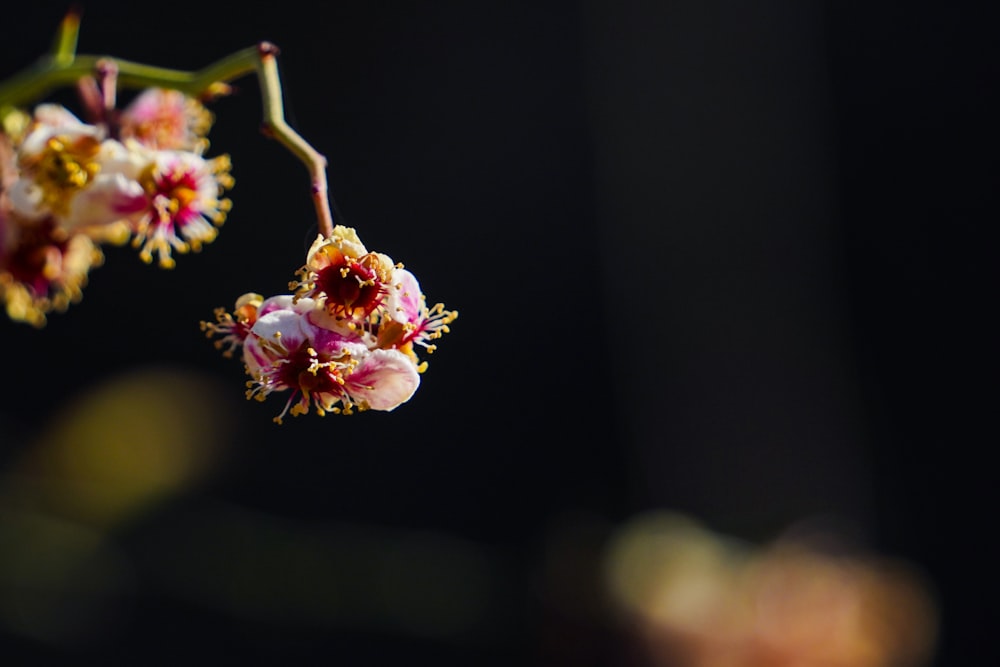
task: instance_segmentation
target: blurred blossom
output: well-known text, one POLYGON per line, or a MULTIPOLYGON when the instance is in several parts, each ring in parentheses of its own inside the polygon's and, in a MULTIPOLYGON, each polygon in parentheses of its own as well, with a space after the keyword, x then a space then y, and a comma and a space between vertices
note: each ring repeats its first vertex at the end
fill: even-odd
POLYGON ((812 540, 785 538, 759 548, 715 534, 687 517, 662 513, 639 517, 623 528, 611 543, 606 562, 607 579, 614 601, 648 654, 650 665, 693 667, 911 667, 930 664, 937 628, 936 611, 924 582, 906 563, 843 550, 822 549, 812 540))
POLYGON ((7 480, 4 498, 7 502, 30 503, 33 508, 94 525, 110 527, 151 506, 155 502, 184 490, 203 476, 215 462, 226 439, 226 405, 213 382, 191 372, 153 369, 134 372, 92 389, 52 417, 51 424, 15 466, 7 480))
POLYGON ((0 154, 0 299, 12 319, 43 327, 49 312, 61 311, 81 299, 89 271, 103 262, 100 244, 124 244, 130 237, 142 260, 168 269, 175 265, 173 253, 195 252, 214 240, 232 205, 222 194, 234 186, 229 156, 203 157, 213 116, 198 102, 180 93, 155 89, 144 90, 120 115, 104 114, 98 123, 83 122, 62 105, 43 102, 30 111, 10 108, 0 109, 0 154))
POLYGON ((49 425, 0 476, 0 629, 46 641, 62 643, 93 640, 116 628, 133 585, 132 565, 113 540, 112 531, 186 490, 215 468, 232 427, 219 391, 208 379, 191 372, 151 369, 125 375, 91 389, 53 415, 49 425))
POLYGON ((201 155, 208 147, 207 135, 214 121, 214 116, 198 101, 178 91, 159 88, 149 88, 140 93, 123 111, 119 120, 122 138, 135 140, 151 148, 162 150, 185 150, 201 155))

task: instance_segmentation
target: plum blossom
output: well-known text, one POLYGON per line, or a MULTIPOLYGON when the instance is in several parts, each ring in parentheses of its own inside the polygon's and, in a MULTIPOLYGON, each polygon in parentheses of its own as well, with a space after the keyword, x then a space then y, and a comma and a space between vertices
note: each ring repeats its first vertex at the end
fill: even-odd
POLYGON ((193 100, 177 92, 152 89, 138 96, 122 115, 122 141, 109 137, 109 127, 84 123, 65 108, 47 103, 36 108, 30 126, 18 148, 18 165, 22 177, 10 186, 9 195, 15 212, 25 220, 40 220, 52 215, 60 228, 70 232, 81 230, 99 239, 124 241, 134 233, 133 243, 143 260, 151 263, 155 254, 161 267, 169 268, 175 265, 170 253, 195 251, 214 239, 232 204, 220 194, 233 185, 228 155, 207 159, 199 155, 207 144, 203 137, 211 123, 210 114, 193 100), (100 228, 112 227, 113 234, 100 228))
POLYGON ((295 299, 289 294, 265 300, 259 308, 258 316, 244 341, 244 361, 249 375, 254 378, 246 397, 263 400, 273 392, 291 391, 282 412, 274 419, 279 424, 288 412, 293 416, 309 413, 311 407, 321 416, 329 412, 349 414, 355 409, 391 410, 409 399, 419 385, 419 373, 408 357, 397 351, 374 349, 370 335, 348 327, 318 308, 312 299, 295 299))
POLYGON ((298 272, 299 280, 289 284, 297 292, 264 299, 253 292, 241 296, 231 314, 217 308, 214 322, 201 322, 202 329, 228 357, 242 346, 245 369, 251 379, 246 397, 264 401, 271 393, 291 392, 277 420, 279 424, 286 415, 298 416, 313 410, 321 416, 331 412, 346 414, 367 409, 389 411, 411 399, 428 364, 419 360, 415 347, 431 352, 436 348, 429 342, 443 335, 458 314, 438 304, 429 310, 416 278, 385 255, 368 251, 352 228, 337 226, 330 238, 319 236, 308 251, 306 263, 298 272))
POLYGON ((82 288, 86 285, 90 269, 103 264, 103 252, 88 236, 78 234, 67 236, 58 232, 50 220, 39 225, 17 228, 12 242, 0 260, 0 295, 10 318, 40 327, 46 323, 46 314, 52 310, 63 311, 72 303, 78 302, 82 297, 82 288))
POLYGON ((212 114, 198 101, 178 91, 159 88, 149 88, 141 93, 123 110, 119 119, 120 135, 123 140, 132 139, 147 147, 162 150, 184 150, 201 155, 208 146, 206 136, 214 120, 212 114))
POLYGON ((229 313, 223 308, 216 308, 214 312, 217 322, 201 322, 202 331, 206 332, 209 337, 219 336, 214 343, 215 347, 221 351, 224 357, 230 358, 243 344, 256 321, 260 307, 263 303, 264 297, 255 293, 246 293, 237 299, 233 313, 229 313))
POLYGON ((40 220, 50 216, 65 230, 113 224, 123 219, 141 200, 143 191, 135 179, 141 165, 118 141, 106 138, 104 128, 83 123, 67 110, 56 105, 41 105, 36 110, 27 134, 17 148, 20 178, 10 186, 9 193, 14 211, 25 221, 40 220))
POLYGON ((426 305, 426 299, 415 276, 407 270, 400 267, 393 270, 393 285, 389 290, 386 302, 386 314, 383 318, 379 332, 379 347, 390 347, 399 349, 410 356, 416 361, 416 355, 413 349, 413 345, 422 346, 429 354, 436 349, 436 345, 429 342, 439 338, 450 331, 449 325, 457 316, 457 311, 445 311, 444 304, 438 303, 429 309, 426 305))
POLYGON ((10 318, 40 327, 46 323, 46 313, 52 310, 63 310, 71 303, 79 300, 90 269, 103 261, 103 253, 88 237, 68 236, 57 230, 52 219, 26 221, 17 214, 10 196, 12 185, 17 183, 19 176, 14 149, 10 137, 0 132, 0 300, 10 318))
POLYGON ((215 239, 232 203, 221 194, 233 186, 229 156, 203 158, 212 115, 193 99, 176 91, 150 89, 140 94, 120 115, 108 113, 96 124, 85 123, 62 105, 41 103, 29 113, 16 109, 3 110, 0 134, 0 296, 11 318, 42 326, 50 310, 60 310, 79 299, 89 270, 103 262, 102 243, 122 245, 131 239, 142 260, 168 269, 176 264, 171 254, 195 251, 215 239))
POLYGON ((221 193, 233 184, 229 171, 231 165, 227 156, 207 160, 193 153, 178 151, 157 151, 151 163, 143 170, 138 179, 146 195, 144 208, 132 213, 135 227, 133 246, 140 249, 140 258, 149 264, 156 253, 160 267, 172 268, 175 264, 170 252, 199 251, 203 244, 213 241, 218 235, 217 227, 223 223, 231 206, 230 200, 220 197, 221 193))
POLYGON ((388 287, 393 268, 393 261, 385 254, 368 252, 354 229, 338 225, 329 239, 319 235, 308 251, 306 263, 298 272, 301 280, 290 284, 290 288, 296 290, 297 296, 317 299, 331 314, 351 320, 360 320, 368 316, 382 305, 389 291, 388 287))

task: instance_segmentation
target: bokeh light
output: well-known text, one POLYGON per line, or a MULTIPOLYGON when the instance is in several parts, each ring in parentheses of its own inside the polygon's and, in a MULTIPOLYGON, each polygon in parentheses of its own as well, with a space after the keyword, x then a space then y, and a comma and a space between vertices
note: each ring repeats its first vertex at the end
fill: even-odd
POLYGON ((866 554, 846 547, 832 548, 838 535, 787 536, 764 545, 753 545, 713 532, 691 517, 668 512, 656 512, 635 517, 612 539, 607 558, 606 579, 624 620, 649 654, 649 665, 692 667, 914 667, 929 664, 937 636, 937 609, 924 578, 903 561, 866 554))

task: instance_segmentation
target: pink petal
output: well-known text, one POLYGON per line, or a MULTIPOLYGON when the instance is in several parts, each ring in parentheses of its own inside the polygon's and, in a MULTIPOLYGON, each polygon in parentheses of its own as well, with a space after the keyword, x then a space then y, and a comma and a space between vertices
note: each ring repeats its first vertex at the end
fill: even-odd
POLYGON ((395 320, 402 323, 416 323, 422 318, 423 312, 420 287, 414 275, 406 269, 394 269, 386 305, 391 317, 395 320))
POLYGON ((420 384, 420 377, 414 365, 409 358, 397 350, 385 350, 377 349, 370 352, 354 372, 346 378, 346 388, 353 401, 366 404, 373 410, 390 411, 410 399, 420 384))

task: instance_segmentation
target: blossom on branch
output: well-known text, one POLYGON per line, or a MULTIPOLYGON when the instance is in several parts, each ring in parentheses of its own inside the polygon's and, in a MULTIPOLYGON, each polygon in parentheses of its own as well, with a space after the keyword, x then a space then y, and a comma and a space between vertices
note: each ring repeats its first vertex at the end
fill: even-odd
POLYGON ((87 281, 89 270, 103 263, 103 253, 89 237, 80 234, 69 236, 59 234, 50 220, 33 226, 16 228, 10 251, 5 252, 0 270, 0 291, 8 316, 17 321, 23 321, 36 326, 45 325, 47 312, 63 311, 72 303, 79 301, 87 281))
POLYGON ((178 91, 159 88, 149 88, 138 95, 123 111, 119 119, 120 135, 123 140, 132 139, 152 149, 189 151, 201 155, 208 146, 207 135, 214 121, 213 115, 198 101, 178 91))
POLYGON ((301 279, 288 285, 300 297, 315 298, 330 314, 353 321, 364 320, 381 306, 389 293, 389 285, 394 267, 391 259, 384 254, 368 252, 353 228, 337 225, 329 239, 319 235, 307 253, 306 264, 297 272, 301 279))
POLYGON ((330 317, 310 299, 294 300, 289 294, 268 300, 279 306, 257 318, 244 345, 244 360, 253 379, 247 397, 263 400, 272 392, 291 391, 285 407, 275 420, 279 423, 288 411, 294 416, 307 413, 312 406, 321 415, 331 412, 351 413, 355 409, 391 410, 411 397, 419 384, 417 369, 400 352, 372 349, 370 335, 344 326, 342 321, 330 317))
POLYGON ((428 364, 418 354, 431 353, 458 313, 438 304, 430 308, 415 276, 383 253, 368 251, 353 228, 335 225, 327 191, 326 158, 290 127, 283 115, 275 45, 263 41, 200 70, 188 72, 76 53, 80 16, 71 11, 62 22, 51 52, 26 71, 0 84, 0 298, 10 318, 42 327, 50 310, 61 310, 81 298, 90 269, 103 263, 102 243, 132 244, 142 261, 172 269, 175 254, 195 252, 214 240, 232 205, 223 194, 234 186, 229 156, 206 157, 207 134, 215 119, 201 102, 231 91, 230 81, 253 72, 258 77, 264 109, 263 128, 267 136, 280 142, 308 168, 319 233, 287 294, 270 297, 248 292, 238 299, 232 312, 216 309, 214 322, 201 322, 202 329, 226 358, 240 351, 249 378, 247 397, 264 401, 271 394, 287 392, 286 403, 274 421, 314 411, 319 414, 394 409, 412 397, 428 364), (24 110, 52 88, 75 85, 83 111, 83 119, 61 105, 45 102, 24 110), (144 88, 122 109, 118 108, 119 84, 144 88))
POLYGON ((142 259, 168 269, 176 265, 172 255, 196 250, 215 239, 232 203, 221 194, 233 186, 229 156, 206 158, 201 155, 208 144, 205 135, 211 125, 211 114, 196 101, 176 91, 150 89, 138 95, 116 121, 113 113, 96 123, 86 123, 64 107, 56 104, 39 104, 30 114, 19 110, 5 110, 0 138, 0 296, 11 318, 42 327, 50 310, 61 310, 81 298, 89 269, 102 264, 101 243, 122 244, 131 238, 142 259))
POLYGON ((274 393, 289 391, 289 397, 275 421, 280 423, 287 413, 297 417, 312 410, 320 415, 368 410, 390 411, 409 400, 419 385, 419 376, 428 366, 415 354, 415 344, 432 353, 435 347, 427 342, 444 334, 458 314, 438 304, 429 310, 415 277, 381 253, 368 252, 353 229, 337 225, 331 238, 318 237, 309 250, 306 263, 298 272, 300 280, 290 284, 297 292, 263 299, 252 292, 240 297, 232 314, 218 308, 215 322, 202 322, 202 329, 228 357, 242 345, 244 366, 249 377, 247 397, 262 401, 274 393))
POLYGON ((171 255, 172 251, 183 253, 200 250, 203 244, 213 241, 218 236, 217 226, 221 225, 231 207, 231 201, 220 197, 221 193, 234 183, 228 172, 231 166, 228 156, 207 160, 193 153, 176 151, 157 151, 137 179, 146 195, 142 209, 132 214, 134 231, 133 246, 140 249, 140 258, 149 264, 156 253, 160 267, 171 268, 176 264, 171 255))
POLYGON ((64 108, 54 105, 41 105, 36 110, 27 134, 17 145, 17 165, 21 177, 10 186, 10 196, 15 212, 25 220, 38 220, 51 216, 62 230, 70 232, 83 228, 96 228, 117 223, 142 199, 142 188, 135 179, 141 167, 142 159, 132 154, 119 142, 106 138, 106 128, 84 124, 64 108))
POLYGON ((11 197, 11 187, 18 179, 15 151, 9 138, 0 132, 0 298, 9 317, 37 326, 44 325, 47 313, 53 310, 64 310, 71 303, 79 300, 90 269, 103 261, 103 255, 95 243, 85 236, 71 236, 60 232, 51 216, 34 219, 25 219, 17 212, 11 197))

